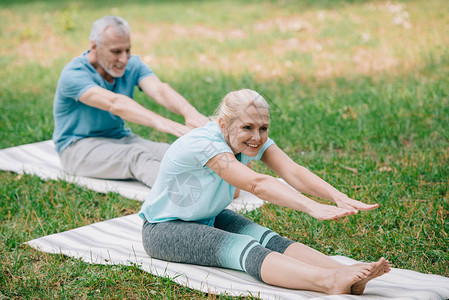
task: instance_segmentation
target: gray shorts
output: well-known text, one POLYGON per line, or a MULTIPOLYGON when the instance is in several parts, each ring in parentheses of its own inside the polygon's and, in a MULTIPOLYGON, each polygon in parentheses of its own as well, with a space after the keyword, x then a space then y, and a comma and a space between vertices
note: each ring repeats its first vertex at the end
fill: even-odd
POLYGON ((102 138, 84 138, 73 143, 61 152, 60 157, 61 163, 65 172, 69 174, 106 179, 135 179, 151 187, 155 181, 159 170, 160 162, 162 158, 169 146, 167 143, 160 143, 146 140, 136 135, 131 135, 120 139, 102 138))
POLYGON ((245 271, 256 278, 262 281, 260 272, 263 261, 267 255, 273 251, 282 253, 294 242, 275 233, 269 229, 259 225, 233 211, 225 209, 215 219, 214 227, 194 222, 187 222, 180 220, 157 223, 144 222, 142 231, 144 248, 151 257, 168 261, 216 267, 222 267, 245 271))

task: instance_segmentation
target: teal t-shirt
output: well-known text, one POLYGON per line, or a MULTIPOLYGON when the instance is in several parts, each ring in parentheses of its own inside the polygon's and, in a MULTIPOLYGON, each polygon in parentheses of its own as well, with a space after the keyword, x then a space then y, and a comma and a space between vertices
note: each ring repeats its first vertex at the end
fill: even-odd
MULTIPOLYGON (((167 151, 162 159, 157 179, 138 215, 152 223, 156 223, 179 219, 186 221, 194 221, 212 226, 216 216, 232 202, 235 189, 207 166, 207 162, 216 155, 227 152, 233 153, 226 141, 217 123, 209 122, 203 127, 194 129, 174 142, 167 151)), ((242 153, 236 155, 237 160, 246 165, 253 160, 260 160, 265 150, 275 143, 269 137, 256 157, 250 157, 242 153)))
POLYGON ((148 66, 142 62, 138 56, 131 55, 124 74, 121 78, 114 78, 114 82, 110 83, 103 78, 95 69, 88 60, 86 51, 80 56, 75 58, 68 64, 64 68, 61 73, 55 93, 53 110, 55 127, 53 133, 53 137, 58 153, 70 145, 74 141, 88 137, 96 137, 119 138, 132 134, 129 129, 125 129, 123 119, 106 111, 92 107, 78 101, 82 94, 90 88, 98 86, 118 94, 122 94, 132 98, 134 91, 140 80, 147 76, 154 74, 148 66))

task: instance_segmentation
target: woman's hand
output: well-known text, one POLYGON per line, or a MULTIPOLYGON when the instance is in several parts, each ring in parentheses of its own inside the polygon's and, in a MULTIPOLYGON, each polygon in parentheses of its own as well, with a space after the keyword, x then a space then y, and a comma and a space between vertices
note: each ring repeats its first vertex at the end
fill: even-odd
POLYGON ((307 211, 308 214, 317 219, 322 220, 327 220, 338 219, 345 216, 356 214, 360 211, 376 209, 380 205, 376 204, 366 204, 360 201, 354 200, 343 194, 333 201, 337 204, 337 206, 329 205, 318 203, 314 204, 311 209, 307 211))
POLYGON ((315 203, 310 209, 306 211, 309 215, 319 220, 328 220, 339 219, 339 218, 357 213, 357 210, 352 209, 350 210, 345 208, 333 206, 334 205, 328 205, 315 202, 315 203))
POLYGON ((360 201, 359 201, 352 199, 345 195, 343 195, 334 200, 338 207, 346 209, 351 211, 355 211, 355 213, 360 210, 370 210, 375 209, 380 205, 376 204, 366 204, 360 201))

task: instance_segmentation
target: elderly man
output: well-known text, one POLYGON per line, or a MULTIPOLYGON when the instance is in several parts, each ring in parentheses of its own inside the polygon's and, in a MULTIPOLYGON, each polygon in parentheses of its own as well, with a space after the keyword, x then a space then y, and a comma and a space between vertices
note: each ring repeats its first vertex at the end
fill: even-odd
POLYGON ((196 127, 204 125, 208 119, 197 111, 188 101, 167 84, 160 81, 150 69, 136 56, 130 54, 131 43, 129 25, 124 19, 114 16, 106 16, 93 23, 90 38, 90 49, 72 60, 62 71, 57 87, 54 100, 54 114, 55 126, 53 137, 64 170, 70 174, 109 179, 136 179, 151 187, 155 181, 159 168, 160 161, 169 145, 143 139, 124 127, 124 120, 134 123, 152 127, 159 131, 175 135, 179 137, 196 127), (135 86, 167 109, 184 117, 185 125, 172 121, 147 109, 132 99, 135 86))

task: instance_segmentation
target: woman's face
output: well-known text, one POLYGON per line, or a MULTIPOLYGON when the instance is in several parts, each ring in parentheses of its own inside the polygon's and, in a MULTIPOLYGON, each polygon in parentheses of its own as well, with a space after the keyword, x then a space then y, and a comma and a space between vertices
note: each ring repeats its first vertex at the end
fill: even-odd
POLYGON ((223 124, 224 122, 220 119, 220 126, 227 142, 235 154, 242 153, 248 156, 256 156, 268 138, 269 114, 268 109, 254 106, 255 105, 250 105, 244 110, 229 124, 223 124))

